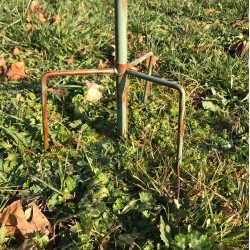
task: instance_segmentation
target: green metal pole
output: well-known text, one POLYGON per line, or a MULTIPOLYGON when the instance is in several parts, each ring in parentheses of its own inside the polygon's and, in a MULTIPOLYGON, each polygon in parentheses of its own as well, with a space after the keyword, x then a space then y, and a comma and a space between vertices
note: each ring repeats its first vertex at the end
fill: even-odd
POLYGON ((128 133, 128 88, 126 76, 124 73, 128 66, 127 61, 127 0, 114 0, 115 10, 115 34, 116 54, 116 58, 115 65, 117 72, 116 80, 117 98, 117 127, 119 136, 126 138, 128 133))

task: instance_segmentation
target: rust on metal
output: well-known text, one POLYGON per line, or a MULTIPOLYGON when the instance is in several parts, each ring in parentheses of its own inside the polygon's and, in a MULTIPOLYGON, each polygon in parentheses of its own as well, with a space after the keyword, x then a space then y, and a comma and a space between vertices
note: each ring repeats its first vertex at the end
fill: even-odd
POLYGON ((118 76, 123 76, 124 74, 124 73, 128 67, 128 64, 116 64, 116 68, 118 76))
POLYGON ((126 11, 127 7, 127 0, 122 0, 122 7, 123 11, 126 11))
POLYGON ((43 110, 42 108, 43 124, 43 130, 44 146, 45 150, 47 150, 49 146, 48 139, 49 127, 48 123, 47 96, 47 82, 48 78, 52 77, 63 76, 83 75, 100 74, 112 74, 117 73, 116 69, 114 68, 105 68, 103 69, 92 69, 74 70, 54 71, 46 72, 42 77, 42 102, 43 110))
POLYGON ((123 94, 122 99, 123 103, 127 103, 128 101, 128 97, 127 99, 128 95, 128 87, 126 84, 123 89, 123 94))

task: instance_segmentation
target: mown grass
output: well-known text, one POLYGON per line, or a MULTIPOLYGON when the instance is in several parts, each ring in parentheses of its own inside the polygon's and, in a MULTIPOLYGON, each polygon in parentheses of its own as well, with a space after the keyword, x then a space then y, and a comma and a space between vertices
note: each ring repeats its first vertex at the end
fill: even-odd
MULTIPOLYGON (((47 0, 39 4, 46 20, 43 24, 35 14, 29 22, 27 16, 31 1, 18 0, 0 4, 0 54, 10 63, 14 60, 24 60, 29 78, 19 82, 12 82, 6 78, 0 85, 0 166, 1 210, 14 200, 21 197, 25 204, 34 201, 40 204, 47 215, 53 220, 56 230, 55 249, 168 249, 167 240, 171 249, 185 249, 190 242, 199 242, 192 249, 247 249, 248 242, 248 54, 242 57, 228 49, 231 44, 248 39, 248 24, 234 25, 237 21, 248 18, 248 6, 246 1, 216 1, 212 0, 180 1, 129 1, 129 33, 129 60, 134 59, 137 52, 152 51, 160 58, 152 75, 167 79, 180 81, 187 93, 186 119, 184 145, 183 166, 181 170, 181 198, 178 205, 175 200, 177 193, 177 178, 174 170, 178 105, 178 95, 174 91, 154 86, 148 101, 142 104, 143 83, 130 77, 129 110, 129 139, 120 141, 116 136, 116 101, 114 76, 96 76, 56 78, 49 81, 50 86, 76 85, 80 88, 68 88, 65 96, 49 95, 50 137, 51 146, 48 152, 43 151, 42 130, 41 92, 40 77, 46 70, 96 68, 110 56, 106 49, 114 43, 114 17, 112 1, 57 1, 47 0), (81 84, 88 79, 104 86, 104 103, 83 103, 84 88, 81 84), (11 54, 15 46, 22 51, 19 55, 11 54), (27 31, 27 23, 33 24, 33 30, 27 31), (67 63, 68 58, 74 58, 73 63, 67 63), (171 227, 170 237, 166 225, 171 227), (60 17, 59 22, 55 22, 56 15, 60 17)), ((16 239, 7 239, 4 244, 7 249, 18 245, 16 239)))

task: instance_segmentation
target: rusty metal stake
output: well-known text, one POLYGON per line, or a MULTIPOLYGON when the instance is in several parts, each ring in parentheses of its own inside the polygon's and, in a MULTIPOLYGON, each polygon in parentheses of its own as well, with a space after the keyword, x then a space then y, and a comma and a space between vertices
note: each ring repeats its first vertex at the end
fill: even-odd
POLYGON ((144 100, 146 102, 150 87, 150 82, 155 83, 170 88, 176 89, 179 93, 179 115, 178 119, 177 148, 176 169, 178 177, 178 200, 180 193, 180 169, 182 165, 182 152, 183 144, 184 126, 185 104, 185 91, 183 87, 175 82, 172 82, 151 76, 152 67, 153 53, 149 52, 146 54, 130 63, 127 63, 127 0, 114 0, 115 12, 115 32, 116 54, 115 68, 97 69, 71 70, 46 72, 42 77, 42 87, 43 127, 44 147, 46 151, 49 146, 48 137, 49 131, 47 109, 47 82, 48 78, 60 76, 87 75, 96 74, 116 74, 117 105, 117 128, 119 136, 126 138, 128 134, 128 90, 127 75, 129 75, 146 80, 144 92, 144 100), (148 75, 133 71, 129 69, 144 61, 149 58, 148 75))

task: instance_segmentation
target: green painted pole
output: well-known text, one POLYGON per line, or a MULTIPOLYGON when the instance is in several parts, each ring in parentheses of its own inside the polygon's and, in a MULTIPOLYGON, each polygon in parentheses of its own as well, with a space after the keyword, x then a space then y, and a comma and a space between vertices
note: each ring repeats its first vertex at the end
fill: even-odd
POLYGON ((117 98, 117 125, 118 135, 122 137, 126 138, 128 133, 128 86, 126 76, 124 73, 128 66, 127 61, 127 0, 114 0, 115 10, 115 34, 116 54, 116 58, 115 65, 117 72, 116 80, 117 98))

